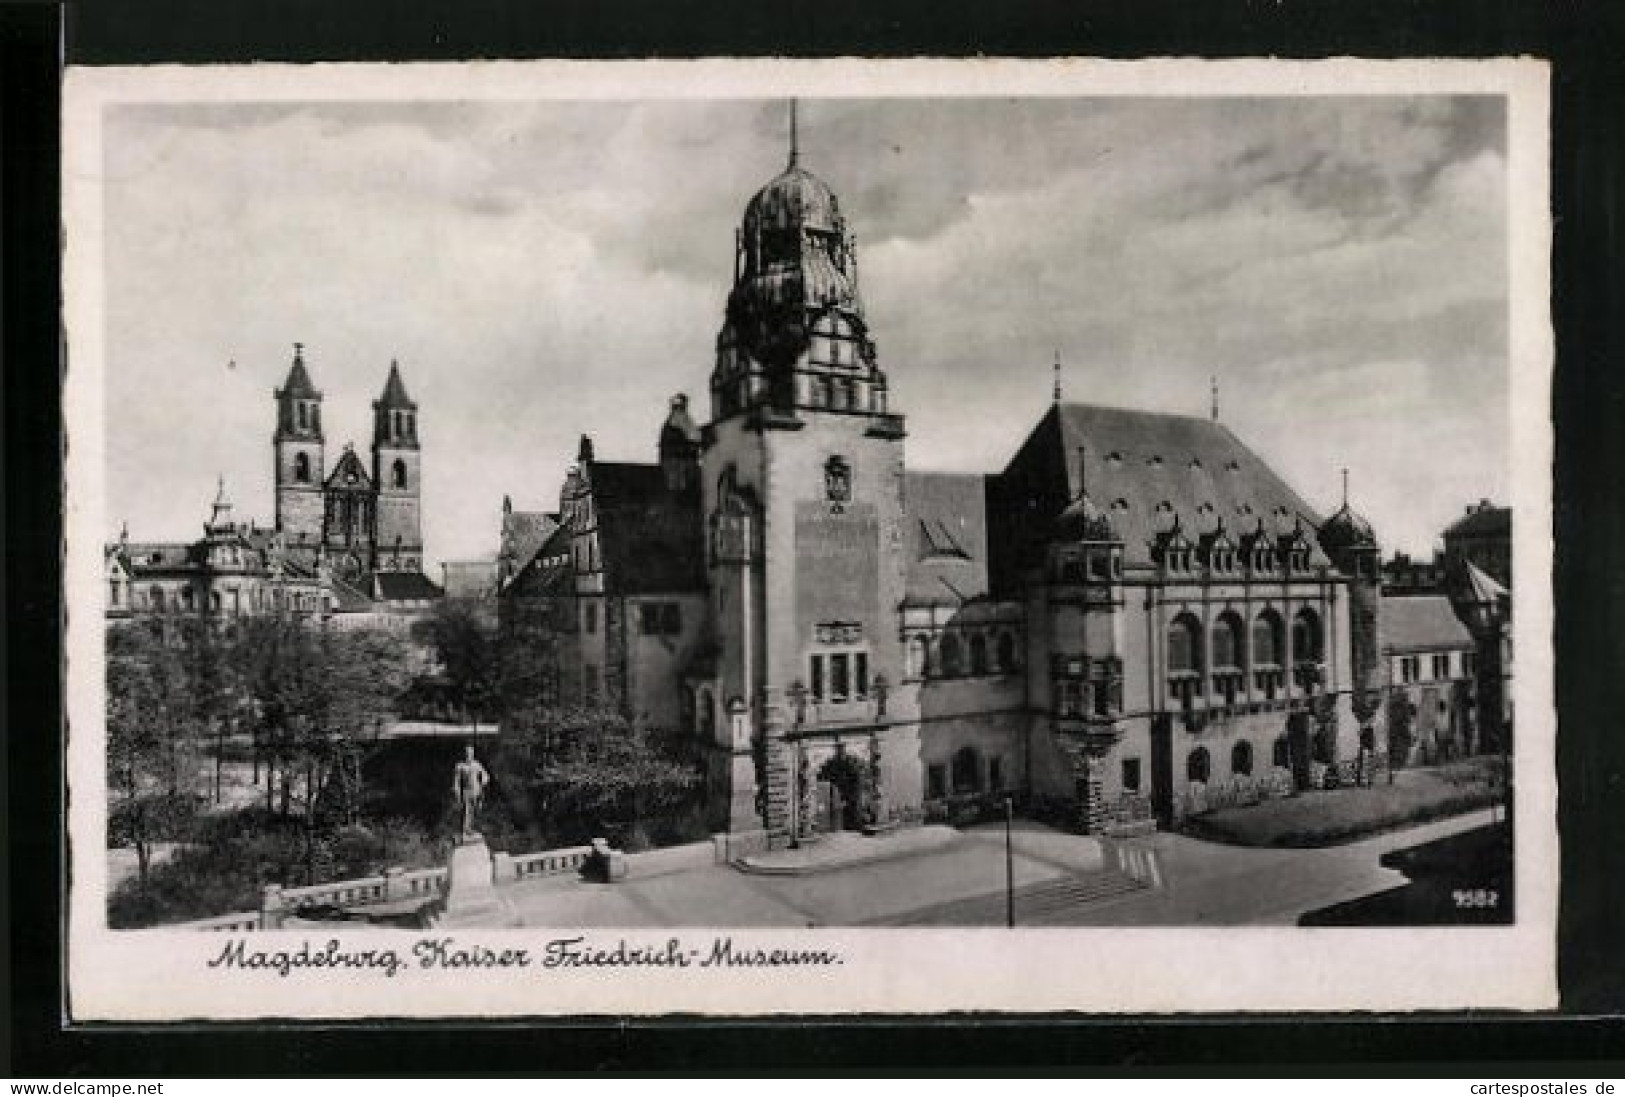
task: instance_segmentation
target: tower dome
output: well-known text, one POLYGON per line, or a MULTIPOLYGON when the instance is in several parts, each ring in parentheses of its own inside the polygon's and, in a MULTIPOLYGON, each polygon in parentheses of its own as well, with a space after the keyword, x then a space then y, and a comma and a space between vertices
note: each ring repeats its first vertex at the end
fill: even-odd
POLYGON ((1372 526, 1345 502, 1341 508, 1320 526, 1319 539, 1323 549, 1330 555, 1349 549, 1359 548, 1372 549, 1377 548, 1377 542, 1372 526))
POLYGON ((744 234, 749 237, 759 232, 776 230, 809 231, 844 234, 845 226, 835 194, 825 182, 810 172, 792 163, 786 170, 763 186, 747 204, 742 224, 744 234))
POLYGON ((1120 538, 1109 516, 1093 502, 1087 494, 1082 494, 1068 505, 1057 518, 1055 524, 1055 535, 1059 540, 1093 542, 1118 542, 1120 538))

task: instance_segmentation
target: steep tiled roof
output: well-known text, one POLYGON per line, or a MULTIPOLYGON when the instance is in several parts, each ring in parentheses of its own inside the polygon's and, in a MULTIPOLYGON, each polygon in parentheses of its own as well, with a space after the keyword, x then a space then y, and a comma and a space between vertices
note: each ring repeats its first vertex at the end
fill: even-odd
MULTIPOLYGON (((1256 530, 1261 519, 1269 535, 1289 534, 1296 519, 1313 529, 1321 523, 1303 499, 1223 424, 1203 418, 1078 404, 1052 405, 994 485, 992 505, 994 583, 1002 590, 1017 587, 1021 568, 1032 560, 1035 544, 1049 533, 1063 509, 1084 490, 1104 512, 1123 541, 1125 566, 1150 565, 1152 541, 1178 517, 1188 537, 1196 539, 1212 531, 1221 519, 1234 538, 1256 530)), ((1325 556, 1316 549, 1310 562, 1325 565, 1325 556)))
POLYGON ((1475 645, 1472 636, 1457 617, 1448 599, 1442 596, 1428 595, 1383 599, 1378 616, 1378 632, 1381 649, 1388 653, 1398 653, 1470 649, 1475 645))
POLYGON ((301 354, 296 354, 284 385, 279 392, 280 396, 311 398, 318 398, 321 394, 315 388, 307 371, 301 354))
POLYGON ((395 572, 381 571, 375 573, 376 590, 382 601, 408 601, 431 600, 441 596, 440 588, 425 576, 417 572, 395 572))
POLYGON ((524 567, 558 527, 557 515, 541 512, 517 511, 506 511, 503 516, 500 538, 499 557, 512 562, 515 571, 524 567))
POLYGON ((988 593, 988 547, 986 501, 988 478, 981 474, 911 472, 905 473, 906 597, 910 603, 957 603, 988 593))
POLYGON ((187 566, 194 562, 193 543, 143 543, 129 542, 124 552, 132 568, 138 572, 147 569, 163 569, 187 566))
POLYGON ((627 463, 591 462, 589 469, 607 586, 616 593, 631 594, 704 590, 705 584, 703 537, 698 498, 669 491, 661 466, 627 463))

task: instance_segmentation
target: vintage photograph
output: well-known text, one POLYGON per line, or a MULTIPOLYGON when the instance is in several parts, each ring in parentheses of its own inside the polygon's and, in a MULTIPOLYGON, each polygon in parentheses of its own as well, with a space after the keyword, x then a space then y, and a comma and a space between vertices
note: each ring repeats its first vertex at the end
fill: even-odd
MULTIPOLYGON (((1549 643, 1515 644, 1526 615, 1549 617, 1547 489, 1520 481, 1519 464, 1543 454, 1546 354, 1543 248, 1542 165, 1514 124, 1519 94, 1545 91, 1540 66, 1490 63, 1376 81, 1299 65, 1310 87, 1272 88, 1267 64, 1206 86, 1020 71, 1007 86, 931 77, 869 88, 815 65, 674 71, 640 88, 633 66, 506 66, 459 81, 355 71, 130 74, 73 85, 94 136, 69 134, 70 396, 74 652, 75 952, 148 942, 225 999, 259 978, 285 990, 325 968, 361 971, 345 993, 401 1001, 404 970, 507 966, 695 969, 824 966, 880 986, 888 955, 976 930, 1041 973, 1060 940, 1095 954, 1164 937, 1238 965, 1273 941, 1358 971, 1417 952, 1470 957, 1498 933, 1551 936, 1553 860, 1550 697, 1549 643)), ((1461 994, 1519 1005, 1546 993, 1509 961, 1505 981, 1461 994)), ((1270 1006, 1209 987, 1187 1008, 1270 1006)))

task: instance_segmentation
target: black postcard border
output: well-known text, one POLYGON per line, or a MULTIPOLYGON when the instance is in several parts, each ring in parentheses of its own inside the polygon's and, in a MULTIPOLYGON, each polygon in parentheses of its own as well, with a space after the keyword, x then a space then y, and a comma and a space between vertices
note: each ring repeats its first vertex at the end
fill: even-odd
POLYGON ((667 0, 608 0, 578 5, 501 0, 150 0, 0 6, 5 151, 5 567, 8 814, 0 909, 10 936, 10 1073, 22 1076, 350 1075, 648 1071, 785 1073, 1178 1069, 1184 1073, 1360 1071, 1492 1074, 1496 1064, 1566 1062, 1581 1072, 1624 1056, 1625 975, 1618 912, 1625 909, 1625 737, 1609 727, 1624 707, 1625 495, 1618 487, 1625 448, 1625 129, 1625 6, 1555 5, 1546 0, 1378 0, 1342 5, 1234 0, 1026 0, 1009 6, 953 0, 671 3, 667 0), (817 56, 1241 56, 1324 57, 1537 56, 1553 60, 1555 498, 1559 807, 1563 861, 1559 965, 1563 1015, 1162 1018, 992 1017, 801 1019, 789 1022, 587 1020, 452 1024, 67 1027, 62 1022, 62 783, 60 650, 61 416, 59 397, 58 43, 75 64, 562 57, 817 56))

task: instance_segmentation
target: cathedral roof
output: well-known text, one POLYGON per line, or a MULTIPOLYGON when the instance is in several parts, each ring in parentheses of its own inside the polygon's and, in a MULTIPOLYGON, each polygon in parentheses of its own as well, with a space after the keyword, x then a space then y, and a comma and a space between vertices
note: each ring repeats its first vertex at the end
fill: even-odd
POLYGON ((328 478, 324 486, 328 488, 341 488, 349 490, 365 490, 371 488, 371 479, 359 457, 353 449, 346 448, 328 478))
POLYGON ((398 408, 415 411, 416 405, 409 397, 403 383, 397 362, 392 360, 385 387, 376 406, 380 408, 398 408))
POLYGON ((1509 595, 1507 588, 1470 561, 1464 561, 1460 586, 1466 600, 1480 604, 1496 604, 1509 595))
POLYGON ((301 349, 297 349, 285 383, 277 394, 281 397, 291 397, 315 399, 320 397, 321 393, 315 388, 306 369, 301 349))
MULTIPOLYGON (((1207 418, 1080 404, 1054 404, 1043 416, 1003 472, 994 478, 990 508, 996 515, 991 552, 996 587, 1002 591, 1019 590, 1021 571, 1034 562, 1034 548, 1053 535, 1055 521, 1084 488, 1121 540, 1125 567, 1151 565, 1153 545, 1178 522, 1186 537, 1197 540, 1216 529, 1221 521, 1231 530, 1256 529, 1260 519, 1271 534, 1289 535, 1299 519, 1316 526, 1318 517, 1291 487, 1224 425, 1207 418)), ((1313 552, 1312 566, 1329 562, 1318 552, 1313 552)))
POLYGON ((691 497, 670 491, 660 465, 593 461, 588 468, 607 587, 621 594, 669 593, 706 590, 702 523, 691 497))
POLYGON ((987 477, 981 474, 906 471, 905 476, 906 525, 913 540, 906 547, 905 591, 908 602, 919 604, 947 603, 956 604, 988 593, 987 477))
POLYGON ((1438 595, 1406 596, 1384 599, 1378 617, 1378 631, 1381 651, 1392 654, 1474 648, 1474 641, 1470 633, 1458 618, 1446 597, 1438 595))

